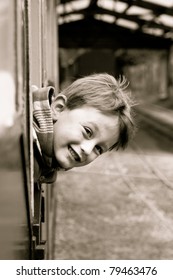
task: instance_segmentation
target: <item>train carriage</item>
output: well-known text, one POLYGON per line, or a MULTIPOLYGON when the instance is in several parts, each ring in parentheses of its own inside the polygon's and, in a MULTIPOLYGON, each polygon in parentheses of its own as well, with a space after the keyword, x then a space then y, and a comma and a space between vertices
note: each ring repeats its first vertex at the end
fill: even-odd
POLYGON ((42 0, 37 1, 33 0, 22 0, 6 1, 0 0, 0 31, 1 35, 0 46, 0 144, 0 216, 0 230, 1 234, 0 243, 1 248, 0 253, 0 259, 47 259, 51 258, 51 249, 52 243, 51 230, 53 218, 53 186, 50 184, 48 189, 45 185, 34 185, 33 178, 33 146, 32 123, 32 85, 39 87, 44 87, 51 84, 57 89, 58 81, 57 40, 56 7, 56 1, 42 0))

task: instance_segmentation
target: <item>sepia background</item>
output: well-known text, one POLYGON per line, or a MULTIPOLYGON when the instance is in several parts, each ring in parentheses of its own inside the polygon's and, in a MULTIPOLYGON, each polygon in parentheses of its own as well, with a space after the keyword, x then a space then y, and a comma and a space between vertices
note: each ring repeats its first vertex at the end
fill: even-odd
POLYGON ((173 0, 168 0, 14 0, 0 1, 0 179, 0 259, 72 259, 94 259, 127 259, 173 259, 173 156, 173 0), (33 146, 32 123, 32 95, 31 86, 43 87, 54 86, 58 93, 77 78, 97 72, 107 72, 117 78, 121 75, 125 75, 129 81, 129 86, 132 96, 136 100, 135 113, 138 130, 126 151, 113 151, 108 153, 89 165, 66 172, 59 172, 56 183, 52 185, 36 185, 33 181, 33 146))

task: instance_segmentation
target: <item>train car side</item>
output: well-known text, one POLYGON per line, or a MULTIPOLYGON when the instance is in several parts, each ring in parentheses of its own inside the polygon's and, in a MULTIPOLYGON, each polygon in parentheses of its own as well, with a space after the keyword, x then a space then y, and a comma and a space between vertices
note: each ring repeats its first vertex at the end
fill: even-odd
POLYGON ((33 178, 33 147, 32 124, 32 94, 31 87, 34 85, 41 87, 52 85, 56 88, 58 84, 57 53, 57 33, 55 1, 42 0, 38 1, 30 0, 24 0, 6 1, 0 0, 0 11, 1 17, 0 30, 1 34, 0 51, 0 157, 0 244, 1 248, 0 253, 0 259, 47 259, 51 258, 52 238, 51 233, 53 214, 53 186, 41 185, 43 186, 34 185, 33 178))

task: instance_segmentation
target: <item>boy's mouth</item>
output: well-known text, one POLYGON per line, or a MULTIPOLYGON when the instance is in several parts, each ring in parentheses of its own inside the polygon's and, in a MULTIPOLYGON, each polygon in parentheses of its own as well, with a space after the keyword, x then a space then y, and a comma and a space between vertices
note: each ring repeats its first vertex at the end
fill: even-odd
POLYGON ((73 148, 69 145, 68 144, 68 149, 70 153, 75 160, 75 161, 80 162, 81 160, 79 156, 73 148))

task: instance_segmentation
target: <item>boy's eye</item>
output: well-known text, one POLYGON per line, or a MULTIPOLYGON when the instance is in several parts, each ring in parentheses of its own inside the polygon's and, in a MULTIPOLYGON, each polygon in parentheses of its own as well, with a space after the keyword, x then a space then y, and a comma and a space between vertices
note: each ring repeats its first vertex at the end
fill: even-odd
POLYGON ((84 128, 86 133, 89 138, 93 135, 91 134, 93 134, 91 129, 90 128, 85 126, 84 128))
POLYGON ((95 147, 97 151, 100 155, 103 153, 103 150, 100 146, 96 145, 95 147))

